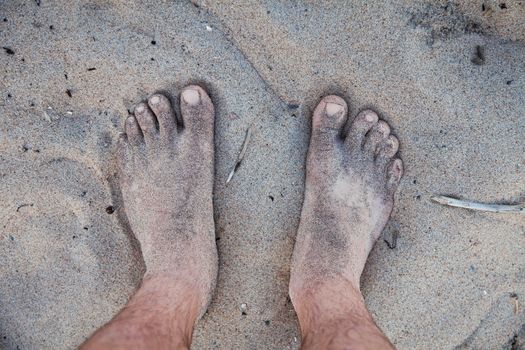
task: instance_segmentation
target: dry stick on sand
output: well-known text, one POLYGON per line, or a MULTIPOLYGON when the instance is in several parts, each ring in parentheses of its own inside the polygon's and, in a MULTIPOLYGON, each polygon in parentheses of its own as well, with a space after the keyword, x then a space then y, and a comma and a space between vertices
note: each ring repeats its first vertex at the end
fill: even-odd
POLYGON ((252 130, 252 125, 247 129, 245 137, 240 153, 239 153, 234 166, 233 167, 226 181, 227 185, 231 180, 232 179, 235 172, 239 167, 240 166, 246 152, 249 142, 251 138, 252 130))
POLYGON ((461 200, 445 196, 435 196, 430 199, 436 202, 444 205, 469 209, 474 210, 490 212, 501 213, 525 213, 525 204, 510 205, 496 204, 487 204, 465 200, 461 200))

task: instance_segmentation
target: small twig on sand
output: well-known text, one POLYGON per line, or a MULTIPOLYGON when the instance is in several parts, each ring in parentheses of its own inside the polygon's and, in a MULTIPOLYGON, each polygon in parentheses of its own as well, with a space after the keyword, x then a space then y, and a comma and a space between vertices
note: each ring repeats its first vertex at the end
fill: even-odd
POLYGON ((449 206, 481 211, 500 213, 520 213, 525 214, 525 204, 510 205, 498 204, 487 204, 465 200, 461 200, 445 196, 435 196, 430 199, 440 204, 449 206))
POLYGON ((234 174, 241 164, 242 161, 246 152, 249 142, 251 138, 252 130, 252 126, 251 126, 247 129, 245 137, 240 153, 239 153, 234 166, 233 167, 227 179, 226 184, 228 184, 231 180, 232 179, 234 174))

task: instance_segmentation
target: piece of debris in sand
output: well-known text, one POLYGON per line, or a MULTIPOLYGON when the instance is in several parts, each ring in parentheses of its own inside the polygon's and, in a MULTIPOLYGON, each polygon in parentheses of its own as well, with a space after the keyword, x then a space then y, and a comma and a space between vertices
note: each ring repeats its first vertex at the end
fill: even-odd
POLYGON ((245 316, 247 315, 246 310, 247 312, 247 304, 243 303, 240 306, 241 313, 244 317, 245 316))
POLYGON ((247 129, 244 141, 242 147, 234 165, 226 181, 227 185, 231 180, 233 178, 234 174, 240 166, 246 152, 249 142, 251 138, 252 130, 252 126, 251 126, 247 129))
POLYGON ((9 55, 13 55, 15 54, 14 50, 9 47, 2 47, 7 54, 9 55))
POLYGON ((399 233, 397 228, 390 228, 392 229, 385 230, 383 233, 383 239, 387 245, 390 249, 395 249, 397 245, 397 241, 399 233))
POLYGON ((513 293, 510 295, 514 302, 514 311, 515 315, 518 315, 520 310, 518 298, 518 295, 515 293, 513 293))
MULTIPOLYGON (((52 118, 50 117, 46 111, 46 110, 43 111, 44 117, 44 119, 48 122, 52 122, 52 118)), ((48 105, 47 110, 51 111, 53 109, 50 105, 49 107, 48 105)))
POLYGON ((445 196, 435 196, 430 199, 440 204, 449 206, 462 208, 481 211, 500 213, 525 213, 525 204, 508 205, 504 204, 487 204, 465 200, 461 200, 445 196))
POLYGON ((232 112, 228 114, 228 118, 231 120, 238 120, 239 118, 239 117, 236 113, 232 112))
POLYGON ((473 58, 471 60, 472 63, 476 65, 484 65, 485 63, 485 51, 483 46, 477 45, 475 48, 475 54, 473 58))

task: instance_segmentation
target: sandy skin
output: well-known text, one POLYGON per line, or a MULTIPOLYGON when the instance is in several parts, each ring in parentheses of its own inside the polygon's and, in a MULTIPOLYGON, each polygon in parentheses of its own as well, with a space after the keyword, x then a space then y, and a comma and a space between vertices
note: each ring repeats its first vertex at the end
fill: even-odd
POLYGON ((303 348, 344 349, 350 345, 356 349, 388 349, 392 346, 373 321, 364 304, 359 285, 360 277, 369 254, 389 218, 394 202, 394 195, 402 175, 402 161, 395 157, 399 144, 397 138, 390 134, 390 127, 371 110, 360 112, 349 125, 348 132, 344 132, 347 122, 347 104, 342 98, 333 95, 324 97, 317 106, 312 117, 312 132, 307 159, 305 193, 303 207, 291 266, 290 294, 300 322, 303 348))
MULTIPOLYGON (((118 151, 120 184, 123 196, 125 211, 133 231, 140 243, 147 270, 141 286, 122 311, 111 321, 92 336, 81 349, 140 349, 189 348, 195 323, 204 312, 212 294, 217 274, 217 252, 215 242, 212 201, 214 145, 214 108, 209 96, 200 86, 188 86, 182 91, 180 100, 183 125, 177 125, 174 111, 166 96, 157 94, 137 106, 125 124, 126 133, 120 137, 118 151)), ((398 148, 398 140, 390 134, 390 127, 372 111, 361 112, 350 125, 348 133, 342 137, 347 111, 345 100, 335 96, 327 96, 317 106, 312 119, 312 136, 308 155, 305 196, 293 259, 290 286, 290 294, 300 322, 303 348, 377 348, 393 348, 388 340, 377 327, 366 309, 359 288, 359 279, 369 253, 387 221, 393 206, 393 196, 402 175, 402 162, 394 157, 398 148)))
POLYGON ((141 286, 122 311, 111 321, 92 336, 81 348, 86 349, 184 349, 190 346, 194 324, 206 310, 215 285, 218 265, 212 202, 214 163, 214 107, 207 93, 201 87, 193 85, 182 89, 180 104, 183 125, 177 125, 174 111, 167 97, 159 94, 152 95, 147 102, 137 105, 132 116, 128 117, 125 123, 125 134, 121 135, 118 146, 119 178, 124 204, 124 209, 132 230, 139 242, 146 267, 146 272, 141 286))

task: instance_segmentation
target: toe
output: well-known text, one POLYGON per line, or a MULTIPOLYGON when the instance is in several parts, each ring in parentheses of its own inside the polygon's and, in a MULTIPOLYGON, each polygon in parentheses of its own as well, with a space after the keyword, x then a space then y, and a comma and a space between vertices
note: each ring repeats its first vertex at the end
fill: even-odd
POLYGON ((345 139, 345 144, 352 149, 360 151, 362 148, 366 135, 373 126, 378 122, 379 118, 375 112, 371 110, 364 110, 358 114, 352 123, 348 132, 345 139))
POLYGON ((399 143, 398 138, 390 134, 385 140, 379 147, 378 153, 376 158, 376 162, 381 165, 387 165, 390 160, 397 152, 399 147, 399 143))
POLYGON ((387 172, 387 189, 390 195, 394 194, 398 186, 400 181, 403 174, 403 164, 401 159, 392 160, 388 167, 387 172))
POLYGON ((340 96, 330 95, 323 98, 317 106, 314 111, 312 119, 312 123, 311 146, 312 150, 327 151, 333 150, 337 143, 341 141, 341 137, 342 129, 346 121, 347 111, 347 104, 340 96))
POLYGON ((159 131, 162 136, 167 137, 173 136, 176 131, 176 120, 175 113, 168 98, 161 94, 155 94, 150 97, 148 101, 149 106, 155 115, 158 121, 159 125, 159 131))
POLYGON ((183 89, 180 99, 181 113, 185 131, 198 136, 203 140, 213 140, 214 116, 214 106, 209 96, 202 87, 195 85, 189 85, 183 89))
POLYGON ((139 144, 143 141, 142 132, 138 124, 137 120, 134 116, 130 116, 126 119, 125 126, 125 131, 127 136, 127 140, 131 145, 135 146, 139 144))
POLYGON ((143 137, 144 135, 144 140, 148 143, 154 140, 157 136, 157 121, 155 116, 149 108, 145 103, 141 103, 135 107, 134 114, 142 131, 143 137))
POLYGON ((384 142, 385 142, 388 137, 390 133, 390 128, 386 122, 380 120, 374 125, 366 137, 364 145, 364 150, 370 157, 375 158, 379 150, 379 146, 384 142))
POLYGON ((119 169, 121 173, 125 168, 128 163, 129 163, 131 154, 130 149, 129 139, 127 134, 122 132, 119 136, 117 144, 117 155, 118 169, 119 169))

